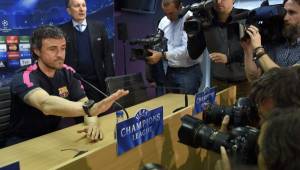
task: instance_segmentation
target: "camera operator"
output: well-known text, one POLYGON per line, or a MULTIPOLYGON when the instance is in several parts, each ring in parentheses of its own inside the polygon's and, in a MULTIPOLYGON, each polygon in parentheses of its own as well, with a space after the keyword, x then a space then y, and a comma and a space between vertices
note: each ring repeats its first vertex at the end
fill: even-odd
POLYGON ((188 35, 188 50, 191 58, 195 58, 199 56, 207 46, 210 56, 212 62, 213 84, 217 86, 217 90, 219 91, 228 87, 232 85, 237 85, 237 97, 246 96, 246 95, 250 86, 247 81, 244 69, 244 65, 243 50, 240 44, 240 41, 238 36, 231 32, 229 27, 233 16, 245 12, 245 10, 233 8, 234 0, 216 0, 214 6, 212 10, 213 16, 211 26, 205 30, 203 28, 195 35, 188 35), (211 36, 207 37, 204 32, 210 32, 211 36), (208 47, 210 43, 214 47, 208 47))
POLYGON ((245 60, 245 69, 248 80, 252 81, 260 76, 262 72, 265 72, 275 67, 288 67, 300 64, 300 0, 286 0, 284 6, 286 13, 284 20, 284 27, 282 33, 286 41, 282 43, 283 42, 278 42, 266 44, 264 49, 261 43, 261 36, 258 29, 254 26, 250 26, 247 30, 247 32, 251 38, 241 43, 244 50, 245 60))
POLYGON ((184 23, 187 18, 192 15, 191 12, 186 13, 186 15, 181 18, 178 17, 179 12, 182 8, 181 0, 162 0, 162 8, 166 16, 162 18, 159 24, 158 28, 164 32, 164 37, 168 39, 167 45, 169 50, 166 52, 159 52, 149 49, 149 51, 153 54, 147 58, 148 64, 155 64, 163 60, 167 60, 168 66, 166 76, 166 81, 167 86, 172 87, 178 87, 184 89, 183 93, 195 94, 200 86, 201 82, 202 76, 200 65, 200 57, 201 53, 197 56, 198 60, 193 60, 189 57, 187 49, 187 36, 183 29, 184 23))

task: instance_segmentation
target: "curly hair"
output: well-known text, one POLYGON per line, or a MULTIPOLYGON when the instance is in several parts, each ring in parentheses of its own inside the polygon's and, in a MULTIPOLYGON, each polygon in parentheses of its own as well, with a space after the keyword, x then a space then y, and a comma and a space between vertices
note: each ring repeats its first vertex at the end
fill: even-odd
POLYGON ((276 107, 284 108, 291 107, 300 107, 300 89, 299 91, 300 83, 300 66, 295 66, 290 68, 274 68, 263 74, 260 78, 253 82, 250 92, 249 96, 255 103, 260 104, 263 100, 268 98, 272 99, 275 108, 276 107))
POLYGON ((285 109, 276 109, 272 111, 271 115, 264 125, 264 131, 261 142, 260 151, 263 157, 265 165, 268 170, 296 170, 300 169, 300 137, 299 133, 300 125, 300 108, 287 108, 285 109))

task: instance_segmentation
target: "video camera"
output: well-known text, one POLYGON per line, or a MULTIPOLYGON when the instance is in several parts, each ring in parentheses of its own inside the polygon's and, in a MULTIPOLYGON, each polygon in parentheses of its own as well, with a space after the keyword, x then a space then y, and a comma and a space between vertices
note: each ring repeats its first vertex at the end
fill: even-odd
MULTIPOLYGON (((270 41, 268 42, 279 41, 283 39, 281 34, 283 23, 283 18, 286 12, 282 4, 270 5, 267 0, 266 3, 263 3, 264 6, 233 16, 232 20, 229 25, 229 30, 233 30, 238 34, 241 39, 245 39, 250 36, 244 31, 251 25, 254 25, 258 27, 261 33, 262 39, 263 42, 270 41)), ((215 6, 215 0, 204 0, 204 1, 190 5, 183 9, 182 10, 179 16, 183 15, 189 10, 193 12, 193 16, 184 23, 184 30, 190 35, 195 35, 201 30, 208 30, 211 25, 214 18, 213 9, 214 4, 215 6)))
POLYGON ((249 98, 245 97, 242 97, 237 100, 237 102, 232 106, 227 107, 211 104, 208 105, 204 108, 203 113, 203 119, 204 123, 212 123, 219 126, 221 123, 225 115, 229 115, 230 117, 230 123, 229 125, 234 127, 250 125, 254 125, 255 123, 259 121, 259 117, 257 113, 257 109, 256 104, 252 102, 249 98))
POLYGON ((140 39, 132 40, 128 43, 131 45, 135 45, 142 46, 142 48, 132 48, 131 51, 131 55, 130 59, 133 60, 145 60, 147 57, 152 55, 152 53, 147 50, 150 49, 160 52, 164 52, 167 51, 167 40, 164 36, 164 32, 162 30, 158 29, 156 33, 145 37, 145 38, 140 39))
POLYGON ((249 36, 246 32, 246 30, 251 24, 259 28, 262 39, 262 42, 277 42, 282 40, 283 18, 285 16, 286 12, 282 4, 278 4, 276 5, 262 6, 260 7, 244 13, 239 14, 233 17, 232 23, 234 24, 235 22, 239 24, 239 35, 242 40, 249 38, 249 36))
POLYGON ((178 132, 179 142, 195 148, 199 148, 200 147, 217 152, 220 152, 220 146, 224 146, 229 154, 234 155, 240 161, 247 164, 252 164, 256 163, 257 159, 257 139, 259 134, 259 130, 253 127, 247 126, 243 127, 239 127, 233 128, 229 133, 220 132, 206 125, 203 121, 189 115, 184 115, 181 119, 182 124, 178 132))
POLYGON ((195 3, 191 5, 189 5, 182 9, 182 10, 179 15, 179 17, 184 16, 187 11, 191 11, 193 14, 193 16, 187 20, 184 24, 184 30, 185 30, 187 34, 196 34, 202 29, 204 29, 210 26, 212 22, 213 16, 212 11, 213 5, 214 7, 215 0, 205 0, 199 3, 195 3))

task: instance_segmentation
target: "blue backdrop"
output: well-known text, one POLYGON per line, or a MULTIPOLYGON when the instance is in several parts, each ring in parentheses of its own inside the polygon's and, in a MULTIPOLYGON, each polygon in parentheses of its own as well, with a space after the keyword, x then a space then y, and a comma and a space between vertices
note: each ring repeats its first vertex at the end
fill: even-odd
MULTIPOLYGON (((34 29, 42 25, 60 25, 71 20, 66 11, 65 1, 63 0, 0 0, 0 86, 6 85, 10 80, 10 78, 14 70, 18 69, 22 63, 28 63, 28 53, 28 49, 24 49, 23 47, 28 47, 28 41, 23 41, 24 37, 19 36, 30 36, 34 29)), ((112 40, 114 36, 113 0, 86 0, 88 11, 88 17, 91 18, 102 21, 105 25, 107 29, 109 37, 112 40)))

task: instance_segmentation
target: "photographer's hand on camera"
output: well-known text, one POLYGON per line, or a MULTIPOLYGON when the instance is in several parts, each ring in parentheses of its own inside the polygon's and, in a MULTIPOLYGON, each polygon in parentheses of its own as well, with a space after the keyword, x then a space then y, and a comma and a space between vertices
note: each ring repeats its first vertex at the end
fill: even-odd
POLYGON ((155 64, 159 62, 160 60, 164 58, 164 53, 162 52, 160 52, 148 49, 148 51, 152 53, 153 54, 145 59, 147 59, 147 63, 150 64, 155 64))
POLYGON ((247 29, 246 31, 249 36, 251 41, 250 40, 252 49, 253 50, 257 48, 262 46, 261 41, 261 36, 259 32, 259 29, 256 27, 252 25, 250 25, 247 29))
POLYGON ((220 149, 221 159, 220 159, 217 161, 214 169, 217 170, 231 170, 231 166, 229 158, 226 150, 224 146, 221 146, 220 149))

